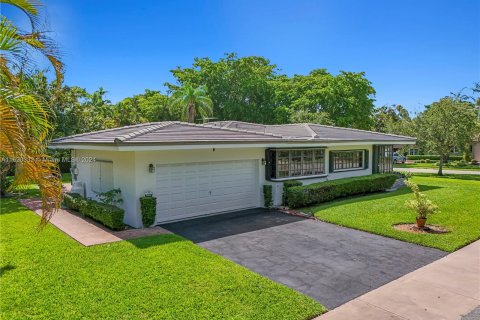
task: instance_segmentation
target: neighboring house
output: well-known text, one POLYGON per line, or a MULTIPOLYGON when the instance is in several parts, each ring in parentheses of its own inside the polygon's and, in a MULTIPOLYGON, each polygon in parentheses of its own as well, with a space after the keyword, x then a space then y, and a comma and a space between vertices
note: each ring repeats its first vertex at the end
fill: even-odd
POLYGON ((477 137, 476 142, 475 139, 472 143, 472 159, 476 160, 476 161, 480 162, 480 137, 477 137))
POLYGON ((262 184, 273 184, 274 205, 281 205, 283 181, 291 179, 301 180, 305 184, 334 179, 392 171, 392 144, 415 144, 415 138, 352 129, 310 124, 264 125, 231 121, 222 121, 202 125, 179 122, 163 122, 142 124, 76 135, 52 140, 50 148, 72 149, 72 157, 78 161, 73 166, 75 181, 84 182, 86 197, 95 198, 98 192, 104 192, 114 188, 121 188, 125 213, 125 223, 134 227, 141 227, 141 219, 139 198, 149 191, 157 198, 157 208, 156 223, 178 220, 227 211, 263 206, 262 184))

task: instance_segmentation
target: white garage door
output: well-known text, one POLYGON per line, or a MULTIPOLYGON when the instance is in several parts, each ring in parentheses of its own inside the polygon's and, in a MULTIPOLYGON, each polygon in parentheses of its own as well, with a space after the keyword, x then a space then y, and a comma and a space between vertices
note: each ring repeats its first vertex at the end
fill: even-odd
POLYGON ((156 223, 189 218, 214 213, 258 206, 260 194, 258 183, 258 165, 256 160, 241 161, 209 162, 183 164, 161 165, 156 165, 156 186, 157 208, 156 223))

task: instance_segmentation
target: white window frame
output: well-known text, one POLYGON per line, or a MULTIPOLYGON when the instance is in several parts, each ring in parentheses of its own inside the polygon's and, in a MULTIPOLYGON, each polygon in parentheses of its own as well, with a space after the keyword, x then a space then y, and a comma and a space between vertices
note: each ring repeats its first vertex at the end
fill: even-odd
POLYGON ((275 159, 275 174, 276 178, 271 178, 270 181, 282 181, 300 179, 306 179, 311 178, 324 177, 328 175, 327 171, 326 154, 326 148, 299 148, 297 149, 294 148, 290 149, 276 149, 274 150, 276 154, 275 159), (309 175, 297 175, 293 176, 291 175, 292 169, 292 152, 298 152, 298 151, 302 152, 301 158, 301 162, 300 166, 304 171, 304 157, 303 152, 307 151, 311 151, 313 153, 312 156, 311 166, 310 170, 314 169, 313 165, 318 158, 315 158, 315 152, 322 151, 322 157, 320 158, 324 160, 321 163, 321 167, 323 167, 323 172, 309 175), (289 152, 288 161, 288 176, 284 177, 279 177, 279 173, 278 154, 281 152, 289 152))
POLYGON ((365 159, 365 150, 331 150, 330 152, 334 153, 331 159, 333 162, 333 172, 342 172, 351 171, 364 170, 365 168, 365 161, 369 161, 369 159, 365 159), (361 166, 357 167, 348 168, 342 169, 335 169, 335 155, 341 153, 351 153, 353 152, 361 152, 362 156, 362 162, 361 166))

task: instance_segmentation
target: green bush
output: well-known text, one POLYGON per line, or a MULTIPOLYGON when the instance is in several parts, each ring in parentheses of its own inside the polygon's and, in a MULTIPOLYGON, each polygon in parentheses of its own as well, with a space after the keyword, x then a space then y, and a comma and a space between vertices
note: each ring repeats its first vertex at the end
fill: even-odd
MULTIPOLYGON (((440 156, 438 155, 407 155, 407 160, 440 160, 440 156)), ((448 157, 450 161, 457 160, 462 160, 463 158, 463 156, 456 156, 452 155, 448 157)))
POLYGON ((453 161, 449 163, 450 166, 455 167, 464 167, 468 166, 468 163, 467 162, 463 160, 458 160, 460 161, 453 161))
POLYGON ((83 198, 81 195, 74 193, 65 193, 63 200, 65 206, 70 209, 77 211, 86 216, 89 217, 114 230, 120 230, 124 228, 124 222, 123 224, 124 214, 124 210, 115 206, 102 203, 96 201, 83 198))
POLYGON ((154 223, 156 214, 156 198, 154 197, 145 197, 145 196, 140 198, 142 221, 144 227, 149 227, 154 223))
POLYGON ((263 185, 264 204, 264 206, 268 208, 272 207, 273 203, 272 190, 272 185, 263 185))
POLYGON ((74 210, 79 211, 80 207, 82 203, 88 201, 79 194, 69 192, 64 194, 63 199, 63 204, 68 208, 74 210))
POLYGON ((302 186, 287 188, 286 195, 287 205, 292 208, 296 208, 321 203, 348 196, 383 191, 386 189, 390 188, 398 177, 396 174, 374 174, 372 175, 334 180, 302 186))
POLYGON ((301 181, 297 180, 288 180, 284 182, 283 181, 283 186, 282 201, 282 205, 287 206, 287 193, 286 191, 288 188, 302 186, 303 184, 301 181))

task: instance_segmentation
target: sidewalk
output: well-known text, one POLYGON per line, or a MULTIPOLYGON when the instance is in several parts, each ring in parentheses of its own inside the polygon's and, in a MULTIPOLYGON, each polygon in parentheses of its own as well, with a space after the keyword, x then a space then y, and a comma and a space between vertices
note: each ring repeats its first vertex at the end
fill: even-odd
MULTIPOLYGON (((91 220, 72 213, 63 209, 59 209, 53 216, 49 222, 68 235, 72 238, 85 246, 89 246, 126 240, 145 236, 172 233, 160 227, 154 227, 139 229, 130 229, 119 231, 113 231, 91 220)), ((41 200, 39 199, 30 198, 19 200, 22 204, 39 215, 41 215, 41 200)))
POLYGON ((385 319, 398 320, 402 319, 439 320, 461 319, 464 315, 466 319, 474 319, 478 313, 476 307, 480 306, 480 239, 470 245, 434 262, 355 299, 315 319, 316 320, 376 320, 385 319))
MULTIPOLYGON (((402 172, 423 173, 433 173, 437 174, 438 173, 438 169, 417 168, 394 168, 394 171, 402 172)), ((475 175, 480 175, 480 169, 479 171, 471 170, 458 170, 444 169, 442 174, 454 174, 475 175)))

